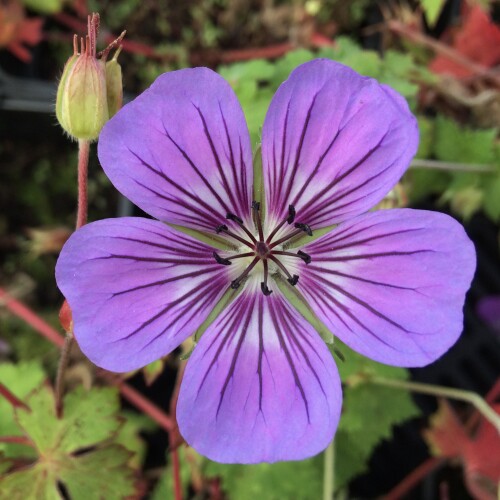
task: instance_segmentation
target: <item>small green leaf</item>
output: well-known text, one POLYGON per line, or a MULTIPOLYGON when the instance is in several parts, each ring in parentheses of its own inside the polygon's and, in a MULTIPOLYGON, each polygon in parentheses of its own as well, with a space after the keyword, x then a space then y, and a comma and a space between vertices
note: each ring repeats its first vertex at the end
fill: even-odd
POLYGON ((435 134, 434 153, 437 159, 442 161, 477 164, 492 164, 495 160, 495 141, 497 133, 496 129, 478 130, 462 127, 454 121, 439 115, 435 122, 435 134))
POLYGON ((445 0, 421 0, 421 5, 427 22, 431 28, 434 27, 438 20, 441 12, 445 3, 445 0))
POLYGON ((163 371, 164 367, 164 359, 159 359, 145 366, 142 370, 145 381, 147 385, 151 385, 163 371))
POLYGON ((59 452, 71 452, 94 445, 109 438, 118 431, 121 422, 115 417, 120 405, 116 388, 94 388, 90 392, 80 387, 68 394, 64 399, 64 414, 62 419, 57 419, 55 415, 55 408, 53 390, 45 385, 32 394, 26 400, 27 405, 31 408, 31 412, 21 409, 16 410, 16 417, 19 424, 33 441, 42 455, 55 449, 59 452))
MULTIPOLYGON (((45 376, 44 372, 39 363, 33 362, 21 362, 17 364, 5 363, 0 364, 0 380, 15 396, 24 401, 27 395, 42 383, 45 376)), ((0 435, 5 436, 17 436, 22 434, 15 420, 13 407, 4 399, 0 397, 0 435)), ((0 450, 7 457, 32 457, 34 452, 31 448, 15 444, 7 443, 0 443, 0 450)))
POLYGON ((271 464, 264 463, 253 465, 236 465, 220 464, 206 460, 205 469, 205 476, 218 476, 222 478, 222 488, 228 494, 228 498, 240 500, 254 500, 258 498, 269 500, 308 500, 321 497, 322 485, 322 454, 316 457, 298 462, 282 462, 271 464))
POLYGON ((500 175, 498 175, 492 179, 489 175, 487 179, 485 177, 485 182, 487 181, 485 188, 484 196, 483 205, 484 210, 489 217, 494 221, 500 221, 500 175))

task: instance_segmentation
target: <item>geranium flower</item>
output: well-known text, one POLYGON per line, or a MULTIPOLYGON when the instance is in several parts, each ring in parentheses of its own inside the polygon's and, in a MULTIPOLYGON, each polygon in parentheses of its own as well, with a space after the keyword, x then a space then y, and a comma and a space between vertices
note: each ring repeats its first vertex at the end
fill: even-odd
POLYGON ((388 87, 329 60, 315 60, 298 67, 273 97, 262 131, 262 169, 263 199, 257 202, 261 179, 254 181, 250 140, 242 110, 230 86, 217 74, 206 68, 187 69, 161 75, 150 88, 116 114, 102 130, 98 152, 103 168, 117 189, 157 220, 126 218, 101 220, 80 228, 66 243, 56 267, 57 282, 72 308, 75 336, 84 353, 98 366, 120 372, 136 369, 172 351, 202 325, 224 294, 233 299, 207 328, 188 361, 178 400, 177 417, 182 435, 192 447, 215 461, 246 463, 300 459, 319 453, 332 440, 341 411, 341 384, 331 353, 316 331, 286 298, 291 290, 346 344, 374 360, 398 366, 424 366, 439 357, 455 342, 462 330, 462 305, 476 265, 473 246, 458 223, 444 214, 406 209, 367 212, 397 183, 418 148, 417 124, 404 99, 388 87), (195 234, 213 235, 226 246, 212 246, 195 234), (315 240, 314 231, 332 229, 315 240), (190 235, 171 225, 189 227, 190 235))

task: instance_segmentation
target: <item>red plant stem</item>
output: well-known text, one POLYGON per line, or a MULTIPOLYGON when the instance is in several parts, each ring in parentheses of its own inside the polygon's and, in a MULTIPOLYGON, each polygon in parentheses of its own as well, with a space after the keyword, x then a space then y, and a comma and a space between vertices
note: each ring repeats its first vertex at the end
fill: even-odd
POLYGON ((390 491, 387 495, 383 496, 383 500, 396 500, 400 499, 410 491, 430 473, 441 465, 446 462, 446 458, 431 457, 425 461, 416 468, 408 475, 394 488, 390 491))
POLYGON ((76 230, 86 224, 87 220, 88 204, 87 190, 89 154, 90 148, 90 141, 86 140, 79 140, 78 167, 78 207, 76 223, 76 230))
POLYGON ((0 383, 0 396, 1 396, 6 400, 15 408, 22 408, 26 410, 30 411, 29 407, 12 393, 7 387, 0 383))
MULTIPOLYGON (((108 372, 101 370, 99 376, 117 386, 122 396, 137 408, 146 414, 168 432, 172 430, 174 426, 172 419, 157 406, 127 384, 120 380, 117 381, 115 376, 108 372)), ((52 327, 25 305, 9 296, 4 290, 0 288, 0 301, 16 316, 21 319, 34 328, 34 330, 58 347, 64 346, 64 338, 52 327)))
POLYGON ((34 447, 34 443, 28 438, 24 436, 0 436, 0 442, 5 443, 9 443, 25 445, 27 446, 34 447))
POLYGON ((56 377, 55 388, 55 405, 56 415, 58 419, 62 418, 63 414, 63 406, 64 384, 64 373, 68 365, 70 353, 73 341, 73 337, 72 334, 67 333, 61 351, 57 373, 56 377))
POLYGON ((182 482, 180 472, 180 463, 177 449, 180 439, 179 432, 176 423, 176 407, 181 383, 185 368, 185 362, 182 361, 177 373, 176 380, 172 397, 170 404, 170 415, 174 420, 175 426, 169 433, 169 446, 171 449, 174 496, 175 500, 182 500, 182 482))
POLYGON ((6 307, 9 311, 29 325, 40 334, 48 340, 59 347, 64 346, 64 338, 52 327, 21 302, 12 297, 4 290, 0 287, 0 304, 6 307))

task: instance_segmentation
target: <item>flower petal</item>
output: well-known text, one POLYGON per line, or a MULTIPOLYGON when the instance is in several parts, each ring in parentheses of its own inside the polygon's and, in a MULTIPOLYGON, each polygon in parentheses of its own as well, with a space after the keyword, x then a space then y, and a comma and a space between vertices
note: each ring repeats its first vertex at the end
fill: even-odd
POLYGON ((332 356, 324 343, 314 330, 287 302, 277 289, 268 298, 250 284, 205 333, 189 359, 181 387, 177 408, 177 417, 181 433, 188 443, 201 453, 214 460, 225 463, 252 463, 302 459, 321 452, 332 440, 339 418, 342 394, 339 377, 332 356))
POLYGON ((223 221, 227 212, 235 213, 244 220, 249 220, 253 172, 250 139, 243 112, 229 84, 208 68, 194 68, 162 74, 150 88, 121 110, 106 124, 100 135, 98 154, 104 170, 117 189, 146 212, 163 221, 198 229, 211 231, 223 221))
POLYGON ((226 267, 216 264, 212 256, 212 248, 157 221, 139 218, 104 219, 87 225, 73 234, 63 248, 56 267, 56 280, 72 310, 75 336, 82 350, 96 365, 117 372, 123 372, 138 368, 169 353, 194 332, 206 318, 229 284, 226 267))
POLYGON ((262 155, 266 189, 266 201, 273 223, 287 216, 289 204, 295 205, 298 221, 309 224, 313 229, 332 225, 363 213, 381 200, 397 182, 408 166, 417 149, 418 141, 417 123, 403 98, 390 88, 370 78, 363 77, 347 67, 333 61, 320 59, 300 65, 278 89, 272 101, 264 123, 262 137, 262 155))
POLYGON ((394 209, 365 214, 341 225, 323 237, 304 247, 304 251, 311 255, 312 261, 310 265, 301 264, 299 286, 316 313, 332 332, 353 349, 370 358, 385 363, 400 366, 421 366, 436 360, 455 343, 463 328, 463 303, 475 270, 475 250, 460 224, 447 215, 426 211, 406 209, 394 209))

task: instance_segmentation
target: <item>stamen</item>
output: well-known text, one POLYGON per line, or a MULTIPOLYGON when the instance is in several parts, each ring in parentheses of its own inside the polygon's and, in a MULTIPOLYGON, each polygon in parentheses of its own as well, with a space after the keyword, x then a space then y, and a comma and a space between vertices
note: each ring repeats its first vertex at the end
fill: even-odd
POLYGON ((296 230, 288 235, 288 236, 283 237, 269 245, 269 249, 271 249, 277 246, 282 243, 287 241, 296 236, 301 234, 304 231, 300 230, 296 230))
POLYGON ((270 234, 266 241, 266 243, 270 243, 276 234, 282 227, 285 223, 286 222, 289 224, 293 223, 296 213, 295 209, 293 205, 289 205, 289 213, 288 217, 279 223, 276 227, 270 234))
POLYGON ((224 258, 219 255, 214 251, 213 254, 213 256, 218 264, 225 265, 231 265, 232 263, 229 259, 225 258, 224 258))
POLYGON ((298 229, 300 229, 305 232, 308 236, 312 236, 313 234, 311 229, 309 225, 304 223, 295 223, 294 226, 298 229))
POLYGON ((254 244, 258 242, 257 241, 251 232, 244 226, 243 221, 241 218, 231 213, 227 213, 226 215, 226 219, 230 220, 237 223, 244 232, 249 236, 251 240, 254 244))
POLYGON ((253 269, 260 259, 259 257, 256 257, 249 265, 241 275, 237 278, 231 282, 231 287, 232 289, 236 289, 240 287, 241 282, 250 272, 253 269))
POLYGON ((222 224, 222 225, 217 226, 215 230, 216 230, 217 234, 223 232, 229 236, 238 240, 239 241, 252 249, 254 249, 254 245, 247 240, 229 231, 227 225, 222 224))
POLYGON ((264 280, 261 284, 261 290, 265 296, 269 296, 272 292, 273 291, 269 289, 267 285, 268 277, 268 263, 266 259, 263 260, 264 274, 264 280))
POLYGON ((284 272, 287 277, 287 281, 293 286, 295 286, 299 280, 299 276, 294 274, 293 277, 286 268, 280 261, 280 260, 275 257, 272 254, 268 257, 275 262, 282 271, 284 272))
POLYGON ((284 251, 274 251, 273 254, 283 255, 292 257, 296 257, 300 258, 307 264, 309 264, 312 260, 311 256, 303 251, 300 250, 296 253, 284 251))
POLYGON ((259 235, 259 239, 261 242, 265 240, 264 239, 262 224, 259 211, 260 211, 260 203, 256 201, 252 201, 252 208, 255 212, 255 218, 257 223, 257 227, 259 235))

